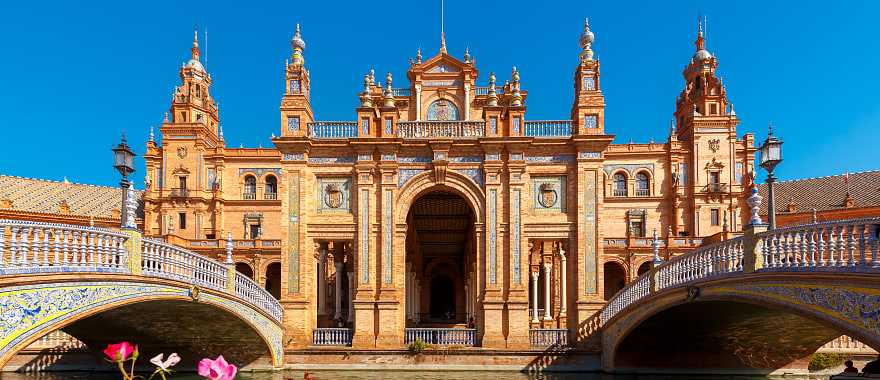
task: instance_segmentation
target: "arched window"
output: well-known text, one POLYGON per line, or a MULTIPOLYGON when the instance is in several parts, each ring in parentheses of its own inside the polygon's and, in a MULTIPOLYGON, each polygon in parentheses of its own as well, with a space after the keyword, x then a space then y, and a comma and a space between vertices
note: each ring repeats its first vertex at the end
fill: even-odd
POLYGON ((635 182, 636 192, 636 196, 650 196, 650 189, 649 178, 647 174, 642 172, 637 174, 636 173, 635 182))
POLYGON ((613 177, 613 196, 617 196, 622 197, 627 196, 627 177, 622 173, 616 173, 613 177))
POLYGON ((443 121, 460 120, 458 109, 453 102, 445 99, 441 99, 435 101, 428 106, 426 119, 430 121, 443 121))
POLYGON ((273 200, 277 199, 277 181, 276 177, 272 175, 268 175, 265 179, 265 184, 264 199, 269 200, 273 200))
POLYGON ((244 180, 244 184, 243 199, 255 199, 256 189, 256 178, 251 175, 247 175, 244 180))

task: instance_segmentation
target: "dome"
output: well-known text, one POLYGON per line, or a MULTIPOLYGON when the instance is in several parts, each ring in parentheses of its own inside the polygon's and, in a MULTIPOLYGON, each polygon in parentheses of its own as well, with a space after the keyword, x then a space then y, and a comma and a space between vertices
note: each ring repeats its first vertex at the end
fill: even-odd
POLYGON ((694 58, 696 60, 700 61, 712 58, 713 57, 711 53, 704 49, 700 49, 695 53, 694 58))
POLYGON ((589 27, 588 20, 585 19, 583 32, 580 38, 580 43, 581 47, 585 49, 589 47, 593 43, 594 39, 594 35, 592 31, 591 31, 589 27))
POLYGON ((295 49, 304 50, 305 48, 305 42, 302 38, 301 33, 300 26, 301 25, 297 24, 295 33, 291 41, 291 46, 295 49))
POLYGON ((195 59, 191 59, 184 65, 186 66, 184 67, 191 68, 204 72, 205 70, 202 64, 201 64, 199 60, 195 59))

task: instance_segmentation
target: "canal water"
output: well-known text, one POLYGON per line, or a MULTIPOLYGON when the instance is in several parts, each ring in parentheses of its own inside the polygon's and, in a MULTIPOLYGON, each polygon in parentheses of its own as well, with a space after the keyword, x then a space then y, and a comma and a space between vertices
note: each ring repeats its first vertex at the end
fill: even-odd
MULTIPOLYGON (((751 377, 747 376, 737 377, 726 375, 649 376, 613 375, 590 373, 574 373, 531 375, 515 372, 487 371, 449 371, 443 372, 421 371, 310 371, 310 379, 315 380, 343 379, 364 380, 420 380, 443 379, 478 380, 576 380, 654 380, 669 379, 673 380, 696 379, 714 380, 719 379, 735 379, 739 380, 768 379, 765 377, 751 377)), ((121 378, 113 373, 84 373, 67 372, 63 373, 29 374, 5 373, 0 374, 0 379, 7 380, 112 380, 121 378)), ((287 371, 279 373, 242 373, 237 376, 236 380, 298 380, 304 378, 304 373, 300 371, 287 371)), ((202 380, 201 377, 190 374, 180 374, 169 377, 169 380, 202 380)), ((829 375, 803 376, 789 376, 783 378, 787 380, 792 379, 800 380, 811 379, 828 379, 829 375)))

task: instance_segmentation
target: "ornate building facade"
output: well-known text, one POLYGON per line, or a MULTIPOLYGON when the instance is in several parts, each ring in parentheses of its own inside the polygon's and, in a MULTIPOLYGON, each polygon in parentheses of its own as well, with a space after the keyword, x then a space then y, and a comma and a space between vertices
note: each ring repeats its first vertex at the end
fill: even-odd
POLYGON ((386 76, 381 84, 373 71, 365 74, 352 121, 322 121, 312 112, 310 77, 299 25, 291 42, 293 52, 285 67, 285 91, 280 100, 280 130, 272 148, 229 148, 225 143, 216 101, 211 94, 212 78, 201 63, 197 38, 193 43, 192 58, 179 69, 180 84, 174 89, 171 106, 161 127, 161 142, 151 136, 147 144, 144 201, 144 231, 206 254, 221 256, 226 238, 234 241, 237 266, 272 291, 283 303, 288 349, 309 346, 320 328, 349 327, 355 348, 400 348, 418 328, 458 328, 473 332, 473 344, 493 348, 522 348, 530 345, 530 331, 557 329, 575 338, 576 332, 627 281, 651 266, 653 244, 664 260, 700 245, 704 238, 740 231, 747 222, 745 199, 753 176, 754 135, 736 135, 739 122, 716 70, 719 61, 706 50, 701 29, 698 33, 695 52, 683 70, 684 88, 678 96, 667 142, 614 145, 613 120, 606 120, 600 65, 592 50, 594 35, 585 21, 579 59, 573 59, 574 89, 571 111, 563 120, 530 120, 527 113, 528 93, 515 66, 502 84, 493 72, 483 77, 468 52, 460 59, 448 53, 443 40, 437 54, 424 60, 420 51, 411 62, 405 81, 386 76))

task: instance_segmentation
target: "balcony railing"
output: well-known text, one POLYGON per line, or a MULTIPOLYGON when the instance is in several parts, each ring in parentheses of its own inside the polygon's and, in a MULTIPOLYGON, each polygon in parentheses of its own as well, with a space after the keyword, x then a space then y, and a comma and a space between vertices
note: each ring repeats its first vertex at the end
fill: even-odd
POLYGON ((563 346, 567 345, 568 329, 530 329, 529 334, 529 339, 531 347, 542 347, 563 346))
POLYGON ((612 194, 613 192, 613 196, 618 197, 626 197, 627 195, 627 189, 625 188, 621 189, 617 188, 614 188, 612 194))
POLYGON ((485 136, 485 121, 406 121, 398 123, 398 137, 411 139, 426 138, 477 138, 485 136))
POLYGON ((242 194, 242 198, 246 200, 255 200, 256 198, 256 193, 254 192, 245 192, 242 194))
POLYGON ((277 193, 275 192, 267 192, 265 193, 264 194, 264 200, 276 200, 277 198, 277 193))
POLYGON ((312 344, 318 346, 350 346, 352 342, 352 331, 348 328, 315 328, 313 331, 313 339, 312 344))
POLYGON ((712 193, 722 193, 727 192, 727 184, 725 183, 709 183, 707 186, 707 192, 712 193))
POLYGON ((409 88, 393 88, 392 91, 392 95, 396 97, 407 97, 411 96, 411 89, 409 88))
MULTIPOLYGON (((488 95, 489 86, 478 86, 476 87, 475 88, 475 95, 488 95)), ((503 86, 496 86, 495 90, 498 95, 502 94, 504 93, 503 88, 503 86)))
POLYGON ((532 120, 524 122, 524 128, 525 136, 540 137, 564 137, 571 136, 572 132, 572 120, 532 120))
POLYGON ((408 344, 420 340, 425 343, 439 345, 450 345, 471 346, 475 345, 476 330, 469 328, 405 328, 405 343, 408 344))
POLYGON ((357 137, 357 121, 316 121, 312 123, 308 123, 308 132, 310 137, 315 138, 340 139, 357 137))
POLYGON ((645 197, 650 196, 650 189, 638 189, 638 187, 635 191, 635 195, 638 197, 645 197))
POLYGON ((171 188, 170 196, 173 198, 184 198, 188 197, 188 189, 184 188, 173 188, 172 190, 171 188))

